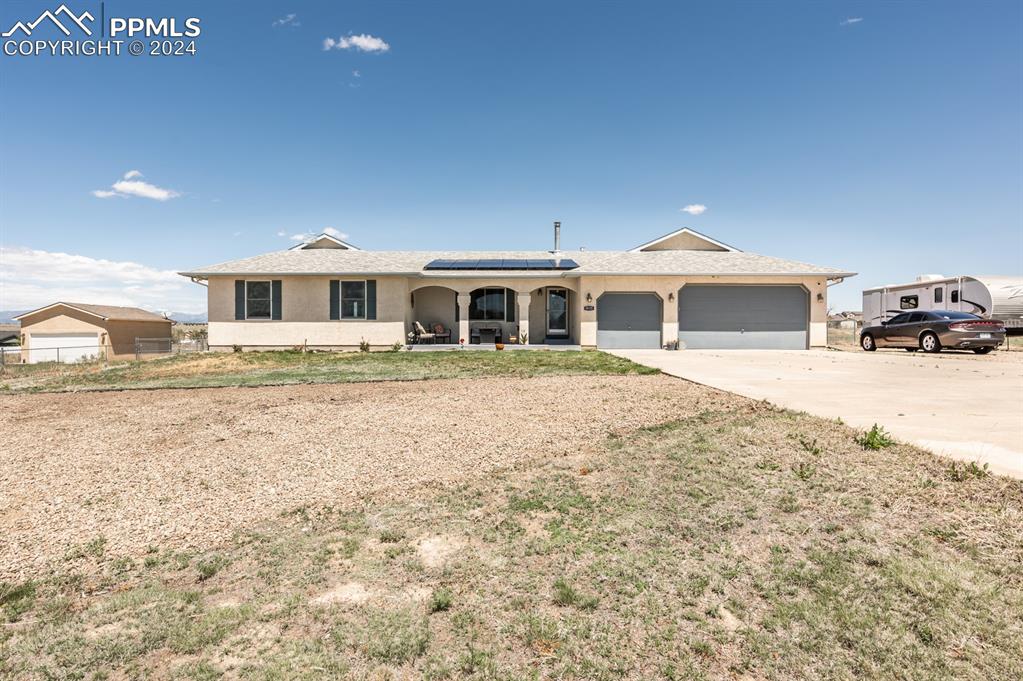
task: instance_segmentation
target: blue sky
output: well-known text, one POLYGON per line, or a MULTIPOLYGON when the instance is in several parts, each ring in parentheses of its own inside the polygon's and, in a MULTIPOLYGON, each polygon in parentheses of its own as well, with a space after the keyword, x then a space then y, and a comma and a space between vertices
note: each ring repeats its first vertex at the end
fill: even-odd
MULTIPOLYGON (((859 309, 861 289, 929 273, 1022 273, 1023 265, 1023 4, 1017 2, 707 2, 429 2, 140 2, 107 1, 105 15, 198 16, 203 25, 196 57, 0 57, 0 309, 22 309, 69 297, 190 312, 204 310, 204 290, 169 272, 288 247, 293 235, 335 228, 366 249, 550 248, 552 219, 562 220, 565 247, 626 248, 685 225, 746 250, 859 271, 861 275, 831 290, 835 309, 859 309), (128 177, 128 197, 111 188, 133 170, 142 175, 128 177), (700 215, 680 211, 691 204, 707 206, 700 215)), ((2 29, 60 4, 9 0, 0 6, 2 29)), ((99 13, 99 2, 67 2, 72 10, 99 13)))

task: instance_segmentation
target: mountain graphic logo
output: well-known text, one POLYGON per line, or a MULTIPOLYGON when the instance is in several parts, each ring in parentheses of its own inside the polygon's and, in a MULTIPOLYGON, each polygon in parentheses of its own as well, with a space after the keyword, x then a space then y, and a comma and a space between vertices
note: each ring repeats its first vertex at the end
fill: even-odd
POLYGON ((66 21, 70 21, 88 36, 92 35, 91 29, 85 25, 84 20, 94 21, 94 16, 86 10, 80 15, 75 15, 65 4, 61 4, 59 8, 54 11, 46 10, 34 21, 27 23, 20 21, 16 23, 7 31, 0 34, 5 38, 13 36, 17 31, 21 31, 26 37, 32 35, 32 31, 44 21, 48 19, 66 36, 71 36, 71 31, 59 20, 58 15, 64 15, 66 21))

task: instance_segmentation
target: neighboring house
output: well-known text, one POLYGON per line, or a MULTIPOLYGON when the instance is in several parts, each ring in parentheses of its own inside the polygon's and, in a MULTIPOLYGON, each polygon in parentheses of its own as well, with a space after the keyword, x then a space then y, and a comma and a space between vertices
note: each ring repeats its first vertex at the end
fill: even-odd
POLYGON ((854 311, 845 311, 829 315, 828 320, 833 327, 852 329, 856 328, 858 324, 862 325, 863 317, 862 312, 854 311))
POLYGON ((22 344, 22 361, 28 363, 50 361, 71 362, 97 357, 112 359, 135 357, 137 339, 170 339, 172 321, 158 314, 137 308, 102 305, 58 302, 17 316, 21 324, 22 344))
POLYGON ((0 324, 0 346, 4 346, 8 347, 13 346, 18 346, 20 342, 20 324, 0 324))
POLYGON ((417 321, 426 327, 438 323, 452 330, 452 342, 474 343, 494 336, 504 342, 565 343, 604 348, 658 348, 679 342, 683 348, 804 348, 826 345, 828 283, 854 275, 850 272, 744 252, 690 229, 682 229, 627 251, 558 251, 540 252, 453 252, 367 251, 324 234, 288 250, 199 268, 180 273, 208 286, 209 345, 211 349, 307 347, 341 349, 356 348, 362 340, 379 349, 405 340, 417 321))

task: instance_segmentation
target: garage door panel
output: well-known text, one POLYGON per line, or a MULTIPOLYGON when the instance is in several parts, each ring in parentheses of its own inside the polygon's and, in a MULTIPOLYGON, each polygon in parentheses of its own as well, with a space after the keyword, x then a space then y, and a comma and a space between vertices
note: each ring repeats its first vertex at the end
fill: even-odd
POLYGON ((657 296, 647 293, 609 293, 601 296, 597 302, 597 344, 598 348, 618 349, 661 348, 661 322, 662 302, 657 296))
POLYGON ((59 361, 63 363, 68 363, 99 356, 100 352, 98 334, 42 334, 32 333, 28 339, 28 363, 52 362, 59 361))
POLYGON ((808 335, 808 293, 800 286, 757 286, 687 285, 679 291, 679 340, 689 349, 806 349, 808 335))

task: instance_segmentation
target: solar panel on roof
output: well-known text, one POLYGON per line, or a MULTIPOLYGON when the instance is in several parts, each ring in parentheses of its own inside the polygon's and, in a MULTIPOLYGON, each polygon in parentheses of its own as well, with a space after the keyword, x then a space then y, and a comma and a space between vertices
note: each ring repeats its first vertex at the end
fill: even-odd
POLYGON ((578 268, 578 264, 573 259, 561 259, 556 261, 552 259, 435 259, 424 266, 424 270, 566 270, 578 268))

